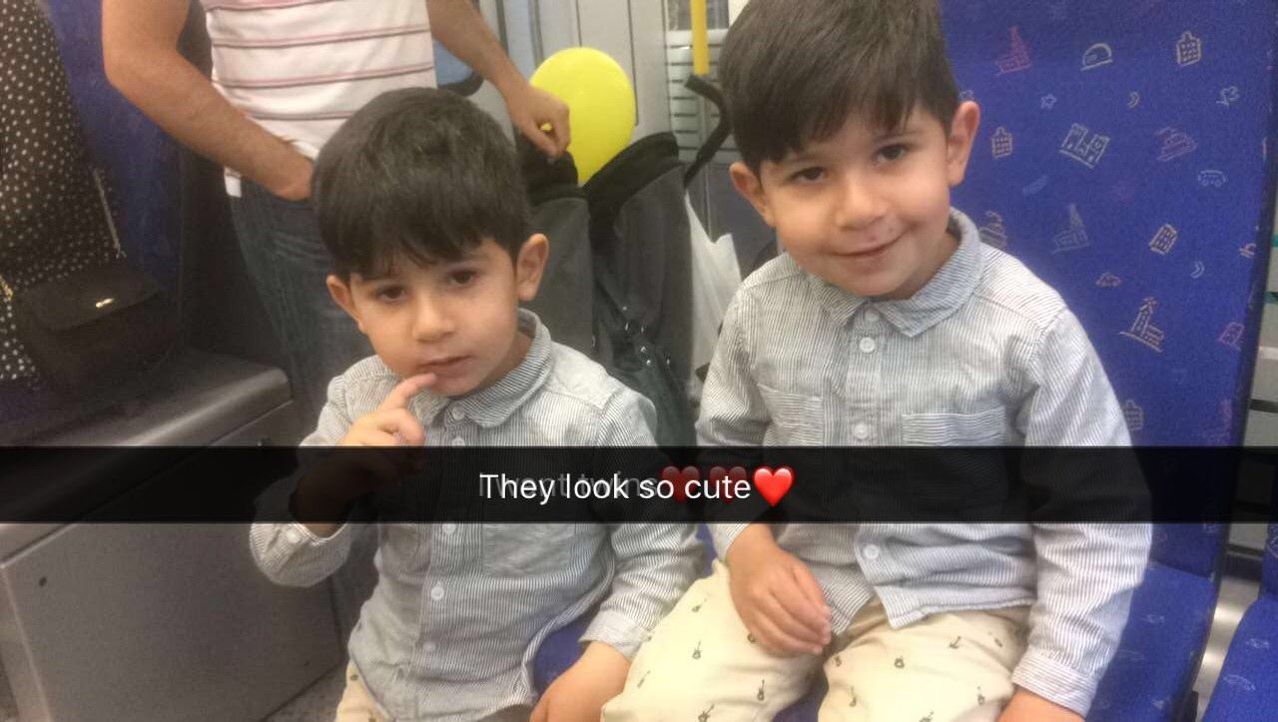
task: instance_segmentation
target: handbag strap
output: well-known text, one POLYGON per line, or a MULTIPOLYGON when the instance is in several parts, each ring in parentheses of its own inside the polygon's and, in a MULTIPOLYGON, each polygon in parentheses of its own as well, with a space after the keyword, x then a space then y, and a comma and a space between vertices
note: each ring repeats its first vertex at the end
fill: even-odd
POLYGON ((113 217, 106 195, 100 172, 98 168, 92 168, 91 171, 98 194, 99 201, 111 236, 114 248, 121 257, 125 255, 123 251, 113 217))
MULTIPOLYGON (((92 167, 91 172, 95 185, 100 205, 107 224, 114 248, 119 257, 125 256, 109 205, 99 169, 92 167)), ((6 300, 12 302, 15 294, 11 286, 1 274, 0 277, 0 292, 6 300)))

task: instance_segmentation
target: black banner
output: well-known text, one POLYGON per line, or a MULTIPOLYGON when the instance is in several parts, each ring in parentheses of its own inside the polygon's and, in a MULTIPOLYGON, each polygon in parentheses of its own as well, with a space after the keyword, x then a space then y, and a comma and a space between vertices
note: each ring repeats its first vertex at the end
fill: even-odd
POLYGON ((773 447, 761 449, 504 447, 500 448, 258 448, 0 448, 0 522, 205 522, 378 520, 392 522, 807 522, 1230 522, 1239 465, 1246 457, 1271 464, 1278 450, 1229 448, 855 448, 773 447))

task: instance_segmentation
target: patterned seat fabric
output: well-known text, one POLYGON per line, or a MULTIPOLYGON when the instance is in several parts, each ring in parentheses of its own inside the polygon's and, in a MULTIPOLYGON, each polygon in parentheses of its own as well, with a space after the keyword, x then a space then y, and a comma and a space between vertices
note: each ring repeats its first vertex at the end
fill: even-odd
MULTIPOLYGON (((1275 137, 1273 55, 1276 11, 1274 3, 1064 2, 944 3, 951 54, 963 93, 983 105, 983 127, 967 180, 955 193, 955 203, 977 219, 986 242, 1011 251, 1060 291, 1085 326, 1109 374, 1137 445, 1228 445, 1240 443, 1256 347, 1275 186, 1269 150, 1275 137)), ((1133 600, 1132 616, 1089 718, 1095 720, 1174 719, 1191 707, 1190 693, 1215 606, 1218 563, 1226 534, 1209 516, 1229 507, 1233 478, 1203 479, 1220 495, 1199 524, 1157 526, 1151 565, 1133 600)))
POLYGON ((1269 525, 1263 568, 1261 593, 1258 600, 1249 607, 1236 630, 1203 722, 1246 721, 1271 719, 1278 706, 1278 522, 1269 525))

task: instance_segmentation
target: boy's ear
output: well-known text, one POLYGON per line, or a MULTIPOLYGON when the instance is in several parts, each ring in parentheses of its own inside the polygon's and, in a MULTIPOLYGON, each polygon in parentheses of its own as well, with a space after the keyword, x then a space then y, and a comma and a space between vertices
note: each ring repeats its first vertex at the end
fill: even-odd
POLYGON ((947 179, 950 187, 955 187, 963 181, 973 146, 979 128, 981 112, 979 107, 974 101, 964 101, 958 108, 952 121, 947 144, 947 179))
POLYGON ((549 252, 549 240, 544 234, 536 233, 529 237, 522 245, 515 262, 516 284, 517 295, 520 301, 529 302, 536 297, 548 258, 549 252))
POLYGON ((743 162, 737 161, 730 166, 729 171, 732 182, 739 194, 752 204, 763 219, 769 226, 776 227, 773 218, 766 196, 761 179, 743 162))
POLYGON ((326 277, 326 285, 333 300, 355 320, 361 332, 365 332, 357 309, 353 302, 353 295, 348 283, 333 273, 326 277))

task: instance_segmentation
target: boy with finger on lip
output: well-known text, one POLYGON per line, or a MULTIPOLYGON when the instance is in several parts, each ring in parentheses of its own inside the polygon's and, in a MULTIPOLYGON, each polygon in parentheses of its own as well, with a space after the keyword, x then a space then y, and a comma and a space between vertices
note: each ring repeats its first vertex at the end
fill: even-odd
MULTIPOLYGON (((547 257, 548 238, 529 231, 530 213, 514 148, 493 120, 460 96, 429 88, 385 93, 352 117, 325 147, 316 164, 314 192, 321 232, 336 267, 326 281, 334 301, 355 320, 377 352, 332 380, 318 426, 303 445, 387 446, 653 446, 654 406, 584 355, 552 341, 544 324, 518 304, 535 296, 547 257)), ((598 720, 603 703, 620 691, 636 648, 696 575, 700 551, 690 526, 647 524, 383 524, 378 526, 378 582, 349 640, 350 666, 337 720, 532 720, 555 722, 598 720), (531 662, 545 636, 598 607, 583 637, 584 655, 537 699, 532 687, 531 662)), ((344 562, 355 533, 352 523, 294 523, 254 524, 251 543, 259 567, 275 582, 306 587, 325 579, 344 562)), ((362 473, 351 463, 340 473, 309 474, 300 481, 291 503, 298 519, 343 519, 356 498, 378 487, 377 473, 362 473)))

